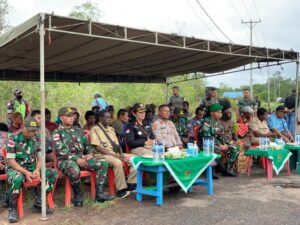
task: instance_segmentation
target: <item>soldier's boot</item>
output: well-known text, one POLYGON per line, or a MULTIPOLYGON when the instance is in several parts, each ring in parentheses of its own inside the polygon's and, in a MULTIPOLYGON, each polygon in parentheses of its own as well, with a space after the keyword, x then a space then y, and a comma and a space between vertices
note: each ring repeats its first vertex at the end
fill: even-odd
POLYGON ((35 198, 33 206, 34 208, 40 210, 41 208, 41 195, 38 189, 36 188, 38 187, 34 187, 33 192, 35 198))
POLYGON ((237 173, 235 173, 234 169, 233 171, 233 166, 228 166, 228 164, 226 168, 223 172, 223 176, 232 177, 237 177, 238 176, 237 173))
MULTIPOLYGON (((39 191, 38 190, 37 188, 35 191, 34 189, 35 200, 33 205, 33 209, 34 207, 37 211, 41 212, 42 208, 41 199, 41 195, 39 191)), ((47 205, 46 208, 47 206, 46 210, 46 214, 53 214, 54 212, 54 208, 49 208, 47 205)), ((47 192, 46 195, 48 194, 47 192)))
POLYGON ((10 195, 9 202, 8 215, 8 219, 9 223, 15 223, 19 221, 19 217, 17 209, 17 198, 14 196, 10 195))
POLYGON ((9 206, 9 191, 7 190, 6 192, 5 190, 2 196, 3 200, 2 198, 2 205, 4 208, 8 208, 9 206))
POLYGON ((109 195, 104 194, 103 185, 96 185, 96 201, 101 203, 106 201, 110 201, 114 199, 114 197, 109 195))
POLYGON ((73 187, 74 197, 74 201, 73 199, 74 206, 83 206, 83 200, 81 190, 80 183, 76 184, 74 184, 73 187))

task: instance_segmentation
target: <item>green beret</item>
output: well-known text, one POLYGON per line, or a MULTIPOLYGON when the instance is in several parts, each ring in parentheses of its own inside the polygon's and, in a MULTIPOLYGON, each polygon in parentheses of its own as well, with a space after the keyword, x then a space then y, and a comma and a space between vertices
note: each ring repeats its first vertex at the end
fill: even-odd
POLYGON ((215 103, 216 104, 212 104, 209 109, 211 112, 215 112, 223 109, 223 106, 219 104, 215 103))

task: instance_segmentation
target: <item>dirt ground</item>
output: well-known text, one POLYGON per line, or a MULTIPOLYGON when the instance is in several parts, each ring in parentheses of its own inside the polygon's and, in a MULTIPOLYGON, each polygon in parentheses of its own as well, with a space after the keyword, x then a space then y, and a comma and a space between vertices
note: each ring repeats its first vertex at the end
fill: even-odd
MULTIPOLYGON (((98 225, 104 224, 127 225, 154 224, 169 225, 167 224, 180 225, 196 224, 207 225, 213 224, 222 225, 232 225, 239 224, 246 225, 250 224, 261 225, 300 225, 300 179, 294 170, 291 176, 287 176, 286 172, 283 170, 279 176, 274 175, 273 180, 268 182, 265 173, 260 169, 253 169, 251 176, 241 175, 237 178, 229 178, 221 177, 221 179, 214 182, 214 196, 207 196, 206 189, 200 186, 194 187, 193 192, 186 194, 182 191, 177 194, 171 194, 166 191, 164 197, 164 204, 160 207, 155 205, 155 199, 151 197, 144 197, 142 202, 136 202, 134 193, 129 197, 125 199, 119 199, 107 204, 97 204, 93 203, 89 200, 85 199, 86 206, 79 208, 72 207, 68 208, 63 208, 63 199, 56 199, 57 207, 55 214, 49 216, 47 221, 40 221, 40 214, 33 213, 29 203, 33 203, 31 199, 26 199, 25 216, 18 224, 29 225, 35 225, 39 224, 44 225, 83 225, 81 224, 98 225), (298 188, 283 188, 275 185, 282 184, 286 184, 295 183, 298 188)), ((2 208, 0 211, 0 225, 8 224, 7 219, 7 210, 2 208)), ((63 193, 63 188, 57 190, 63 193)))

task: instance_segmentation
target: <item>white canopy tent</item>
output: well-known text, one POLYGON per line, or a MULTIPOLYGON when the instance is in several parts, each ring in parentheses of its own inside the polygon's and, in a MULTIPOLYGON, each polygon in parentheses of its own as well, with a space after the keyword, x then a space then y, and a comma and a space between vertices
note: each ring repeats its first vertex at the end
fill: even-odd
POLYGON ((297 104, 298 98, 299 53, 292 51, 232 44, 212 41, 190 37, 184 37, 173 34, 168 34, 112 25, 49 14, 40 13, 0 37, 0 80, 40 81, 40 85, 42 121, 41 125, 42 155, 42 219, 46 219, 45 168, 45 81, 60 82, 129 82, 152 83, 167 83, 167 77, 184 74, 201 72, 206 74, 194 79, 210 76, 220 75, 239 67, 245 67, 235 71, 246 70, 245 65, 256 62, 257 68, 278 65, 286 63, 296 63, 297 104), (43 39, 47 35, 47 40, 43 39))

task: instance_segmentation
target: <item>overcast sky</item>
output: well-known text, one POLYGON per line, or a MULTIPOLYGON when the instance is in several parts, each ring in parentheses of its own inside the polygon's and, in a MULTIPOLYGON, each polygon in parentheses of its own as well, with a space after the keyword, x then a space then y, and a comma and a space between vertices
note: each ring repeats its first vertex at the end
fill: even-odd
MULTIPOLYGON (((254 29, 253 42, 254 46, 263 46, 288 50, 293 49, 300 52, 300 0, 198 0, 215 22, 222 30, 234 43, 243 44, 249 44, 249 29, 245 24, 241 24, 241 20, 248 21, 249 19, 256 20, 261 19, 262 23, 256 25, 254 29)), ((228 42, 228 40, 213 24, 198 5, 196 0, 97 0, 93 0, 92 2, 97 4, 102 13, 101 22, 121 25, 157 31, 197 37, 212 40, 228 42)), ((82 4, 87 1, 81 0, 53 0, 49 1, 31 0, 7 0, 12 8, 8 17, 9 23, 14 26, 24 21, 37 13, 42 12, 54 13, 60 15, 66 15, 72 10, 73 6, 82 4)), ((231 86, 236 87, 249 84, 249 72, 230 74, 221 78, 217 77, 206 79, 209 85, 219 86, 220 81, 231 86)), ((269 69, 271 74, 277 71, 281 71, 285 77, 289 76, 294 77, 296 72, 295 65, 287 65, 282 68, 278 67, 269 69)), ((254 83, 264 82, 267 77, 268 69, 262 69, 253 71, 254 77, 254 83)))

